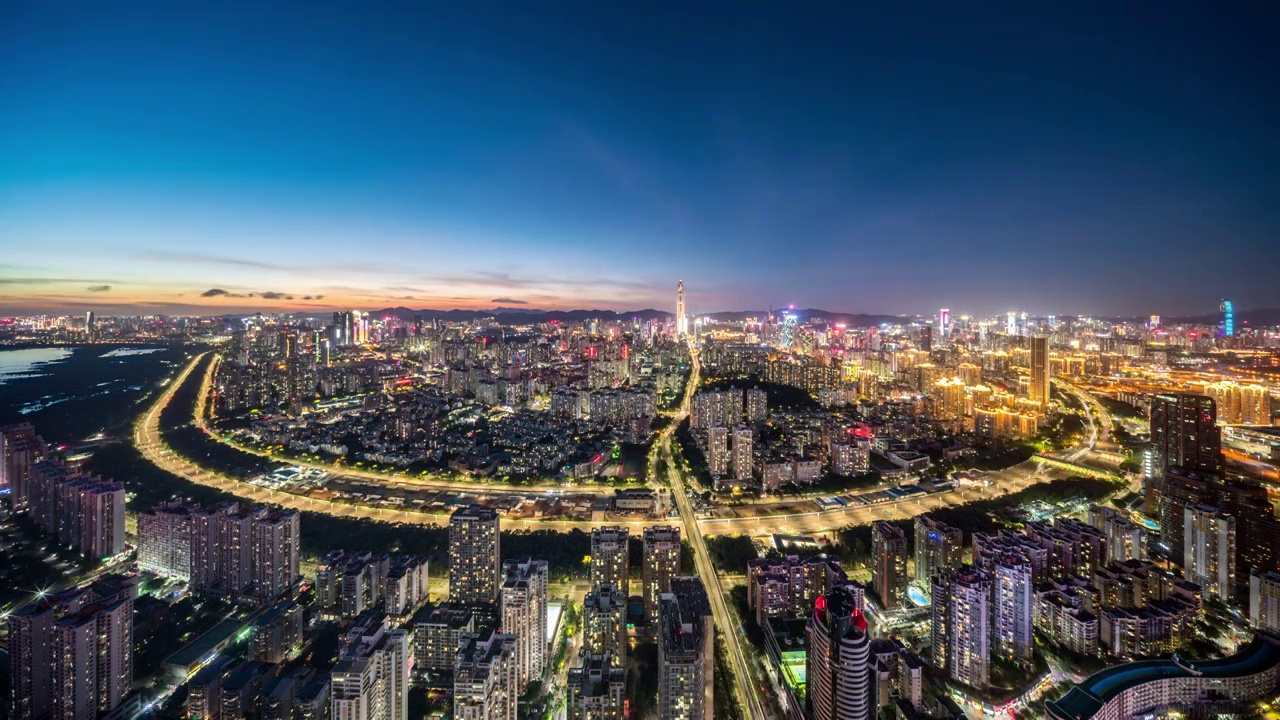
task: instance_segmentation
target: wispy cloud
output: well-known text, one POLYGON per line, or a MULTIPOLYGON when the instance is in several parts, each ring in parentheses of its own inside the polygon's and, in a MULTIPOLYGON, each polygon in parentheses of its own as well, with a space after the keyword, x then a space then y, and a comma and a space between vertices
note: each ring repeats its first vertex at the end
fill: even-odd
POLYGON ((0 285, 44 285, 92 283, 95 282, 113 282, 94 279, 76 278, 27 277, 16 277, 12 278, 0 278, 0 285))
MULTIPOLYGON (((221 297, 234 298, 258 298, 268 300, 294 300, 296 295, 273 291, 253 292, 241 293, 229 291, 221 288, 212 288, 201 293, 200 296, 207 298, 221 297)), ((307 295, 302 297, 303 300, 321 299, 324 296, 317 296, 307 295)))
POLYGON ((526 300, 508 297, 498 297, 500 298, 495 298, 490 302, 509 305, 511 304, 522 305, 529 304, 526 300))
POLYGON ((140 258, 164 262, 227 266, 231 267, 281 271, 299 271, 303 267, 252 259, 227 257, 195 252, 147 249, 135 253, 140 258))
POLYGON ((95 285, 87 287, 86 290, 94 293, 107 292, 111 290, 113 286, 106 284, 101 285, 95 285))

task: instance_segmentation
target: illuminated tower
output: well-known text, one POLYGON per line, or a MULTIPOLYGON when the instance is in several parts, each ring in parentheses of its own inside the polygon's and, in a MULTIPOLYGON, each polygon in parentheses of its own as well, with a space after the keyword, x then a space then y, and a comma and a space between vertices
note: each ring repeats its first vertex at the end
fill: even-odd
POLYGON ((939 313, 939 331, 941 336, 945 338, 950 335, 950 327, 951 321, 950 310, 947 308, 942 308, 939 313))
POLYGON ((458 508, 451 516, 449 526, 449 563, 450 579, 449 586, 450 600, 461 602, 494 602, 498 595, 500 545, 499 518, 495 510, 477 505, 458 508))
POLYGON ((1031 350, 1030 354, 1031 374, 1029 390, 1029 399, 1040 404, 1041 411, 1047 411, 1050 397, 1050 366, 1048 337, 1039 336, 1030 338, 1031 350))
POLYGON ((685 293, 683 281, 678 281, 676 291, 676 334, 677 338, 684 338, 688 333, 688 321, 685 309, 685 293))
POLYGON ((907 580, 906 570, 907 558, 907 543, 904 531, 899 527, 885 521, 875 521, 872 526, 872 573, 873 585, 885 610, 901 607, 905 599, 907 580))
POLYGON ((873 669, 867 625, 860 603, 860 596, 847 584, 834 586, 828 593, 817 597, 814 610, 807 623, 807 653, 806 664, 809 716, 815 720, 869 720, 875 716, 873 701, 873 669))
POLYGON ((1222 300, 1220 308, 1223 314, 1223 335, 1226 337, 1234 337, 1234 310, 1232 301, 1222 300))

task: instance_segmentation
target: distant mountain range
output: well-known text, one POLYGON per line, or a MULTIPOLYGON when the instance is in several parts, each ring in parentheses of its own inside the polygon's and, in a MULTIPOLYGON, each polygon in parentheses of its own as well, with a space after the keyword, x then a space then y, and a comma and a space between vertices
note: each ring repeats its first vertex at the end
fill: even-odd
MULTIPOLYGON (((585 310, 549 311, 533 308, 511 307, 496 307, 490 310, 457 310, 415 309, 396 307, 373 311, 373 317, 393 316, 404 321, 412 321, 416 316, 426 321, 435 318, 450 321, 463 321, 487 317, 523 323, 556 322, 580 322, 592 319, 609 320, 670 320, 674 313, 649 308, 635 311, 585 310)), ((874 315, 831 312, 819 309, 787 310, 802 322, 821 320, 856 327, 866 327, 887 323, 909 321, 910 316, 874 315)), ((710 313, 698 315, 721 321, 740 321, 750 318, 763 318, 768 314, 766 310, 710 313)), ((775 315, 780 317, 783 311, 775 310, 775 315)))
MULTIPOLYGON (((593 309, 554 311, 532 308, 499 306, 489 310, 464 310, 412 309, 404 307, 386 308, 371 312, 376 317, 394 316, 404 321, 411 321, 416 317, 426 320, 437 318, 448 321, 465 321, 488 317, 514 323, 569 322, 581 322, 593 319, 608 321, 648 320, 670 320, 674 313, 650 308, 632 311, 617 311, 593 309)), ((784 314, 794 314, 800 322, 825 321, 850 327, 868 327, 886 324, 911 322, 923 316, 851 313, 835 312, 812 308, 797 310, 774 310, 775 316, 780 317, 784 314)), ((1280 308, 1261 308, 1252 310, 1241 310, 1236 313, 1236 326, 1268 327, 1280 325, 1280 308)), ((764 318, 769 313, 765 310, 731 311, 701 314, 697 316, 727 322, 741 321, 751 318, 764 318)), ((1164 325, 1185 324, 1216 325, 1221 323, 1221 312, 1202 315, 1161 318, 1164 325)), ((1145 317, 1117 318, 1112 320, 1133 322, 1146 321, 1145 317)))

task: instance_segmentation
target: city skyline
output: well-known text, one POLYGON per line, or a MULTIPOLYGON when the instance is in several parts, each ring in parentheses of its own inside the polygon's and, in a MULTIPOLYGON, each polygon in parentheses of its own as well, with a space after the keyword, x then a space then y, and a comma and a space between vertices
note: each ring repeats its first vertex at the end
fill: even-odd
POLYGON ((199 9, 146 3, 67 14, 34 5, 14 14, 11 62, 1 76, 12 111, 0 116, 0 232, 7 254, 0 268, 0 311, 203 314, 385 308, 669 309, 672 282, 685 279, 692 313, 792 305, 850 312, 992 314, 1009 309, 1116 316, 1201 314, 1229 295, 1241 308, 1280 307, 1268 263, 1249 262, 1274 241, 1277 105, 1265 71, 1274 55, 1249 8, 1119 9, 1102 18, 1084 8, 1007 14, 939 6, 907 17, 888 9, 741 10, 730 22, 711 8, 692 9, 673 24, 663 14, 607 7, 507 10, 375 7, 355 12, 298 12, 266 7, 199 9), (1139 26, 1146 42, 1141 54, 1127 40, 1139 26))

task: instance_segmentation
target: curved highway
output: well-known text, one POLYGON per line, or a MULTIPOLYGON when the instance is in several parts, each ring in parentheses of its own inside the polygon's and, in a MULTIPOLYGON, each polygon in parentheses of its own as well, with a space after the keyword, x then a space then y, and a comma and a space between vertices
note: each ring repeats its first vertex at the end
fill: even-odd
MULTIPOLYGON (((162 442, 160 430, 160 413, 184 383, 207 352, 194 358, 170 384, 148 410, 139 417, 133 428, 133 443, 147 460, 162 469, 196 484, 212 487, 254 502, 273 504, 293 509, 329 514, 340 517, 363 518, 412 525, 446 526, 449 518, 447 514, 433 514, 359 505, 340 504, 260 487, 226 475, 203 468, 178 455, 162 442)), ((503 518, 503 526, 512 529, 547 529, 564 530, 577 529, 589 531, 603 523, 587 520, 532 520, 503 518)), ((667 524, 660 520, 621 520, 609 519, 608 524, 628 527, 637 533, 647 526, 667 524)), ((472 493, 489 493, 487 486, 459 486, 472 493)), ((202 415, 208 380, 207 376, 196 411, 202 415)), ((374 476, 385 482, 391 479, 386 476, 374 476)))
POLYGON ((216 356, 204 376, 200 389, 195 424, 212 438, 247 453, 267 458, 273 461, 308 468, 317 469, 357 478, 402 484, 419 489, 465 492, 472 493, 479 491, 489 494, 511 494, 528 495, 554 490, 575 494, 594 495, 612 495, 616 488, 608 486, 586 485, 564 486, 551 483, 523 486, 504 483, 488 483, 440 480, 393 473, 379 473, 350 466, 310 462, 287 456, 279 455, 237 443, 207 425, 207 400, 210 396, 213 381, 220 358, 216 356))

